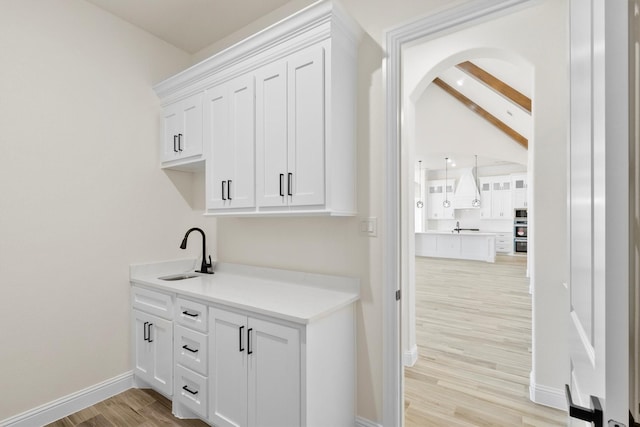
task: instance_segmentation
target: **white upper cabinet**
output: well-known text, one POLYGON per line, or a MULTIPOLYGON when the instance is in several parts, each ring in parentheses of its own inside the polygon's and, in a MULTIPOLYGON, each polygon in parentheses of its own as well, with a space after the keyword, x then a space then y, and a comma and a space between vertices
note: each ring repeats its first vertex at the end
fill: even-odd
POLYGON ((325 138, 324 101, 324 47, 320 45, 311 47, 275 63, 259 69, 256 73, 257 88, 256 95, 256 128, 258 191, 258 206, 263 207, 324 205, 325 199, 325 157, 324 142, 325 138))
POLYGON ((209 149, 206 176, 207 209, 222 209, 251 208, 255 207, 254 140, 254 75, 248 74, 207 90, 204 99, 204 137, 209 149))
POLYGON ((161 151, 161 161, 163 166, 178 166, 185 165, 202 160, 203 146, 202 109, 202 93, 198 93, 164 107, 161 151))
POLYGON ((357 51, 361 30, 337 3, 327 0, 319 2, 209 58, 154 87, 165 109, 162 152, 163 166, 183 169, 204 159, 206 172, 207 215, 356 215, 356 133, 357 51), (190 131, 200 123, 200 133, 190 131))
POLYGON ((512 175, 512 196, 513 208, 515 209, 528 208, 528 180, 526 174, 512 175))

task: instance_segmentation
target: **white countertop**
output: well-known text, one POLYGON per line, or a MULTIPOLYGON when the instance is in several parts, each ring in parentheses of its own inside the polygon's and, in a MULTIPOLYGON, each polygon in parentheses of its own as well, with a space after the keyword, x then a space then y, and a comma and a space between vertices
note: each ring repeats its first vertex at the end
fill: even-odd
POLYGON ((414 234, 426 234, 449 235, 472 236, 496 236, 496 233, 486 232, 464 231, 459 232, 461 233, 442 230, 428 230, 424 232, 417 232, 414 234))
POLYGON ((215 274, 199 274, 194 278, 175 281, 159 280, 163 276, 182 273, 193 273, 199 266, 194 259, 145 264, 130 265, 130 280, 132 284, 144 286, 153 289, 174 293, 201 300, 262 314, 297 323, 306 324, 359 300, 359 279, 232 264, 220 263, 215 264, 215 274))

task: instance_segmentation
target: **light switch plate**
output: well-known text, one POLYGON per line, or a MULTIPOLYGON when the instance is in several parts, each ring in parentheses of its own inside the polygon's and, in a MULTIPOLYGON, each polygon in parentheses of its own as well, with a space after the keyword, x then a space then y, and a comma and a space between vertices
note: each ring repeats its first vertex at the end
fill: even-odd
POLYGON ((359 225, 360 231, 361 233, 370 237, 377 237, 377 217, 369 217, 367 218, 360 218, 359 225))

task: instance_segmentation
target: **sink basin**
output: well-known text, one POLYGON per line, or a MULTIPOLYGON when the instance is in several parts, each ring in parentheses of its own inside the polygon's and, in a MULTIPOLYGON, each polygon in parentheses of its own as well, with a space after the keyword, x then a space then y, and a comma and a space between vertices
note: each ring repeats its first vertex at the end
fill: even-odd
POLYGON ((198 275, 189 273, 181 273, 179 274, 169 275, 167 276, 159 277, 160 280, 171 281, 176 281, 188 279, 198 277, 198 275))

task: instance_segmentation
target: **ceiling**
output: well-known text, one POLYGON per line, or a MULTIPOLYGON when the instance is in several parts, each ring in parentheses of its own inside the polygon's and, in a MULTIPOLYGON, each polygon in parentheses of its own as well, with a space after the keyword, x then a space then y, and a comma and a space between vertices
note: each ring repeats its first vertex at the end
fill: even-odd
POLYGON ((288 3, 290 0, 85 0, 189 53, 193 54, 242 28, 288 3))

